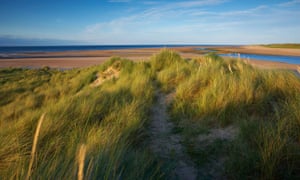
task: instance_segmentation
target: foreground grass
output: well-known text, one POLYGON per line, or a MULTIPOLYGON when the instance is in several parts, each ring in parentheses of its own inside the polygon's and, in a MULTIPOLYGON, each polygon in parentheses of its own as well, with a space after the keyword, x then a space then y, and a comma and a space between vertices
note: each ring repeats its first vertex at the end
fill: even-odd
POLYGON ((1 69, 1 97, 0 137, 0 179, 23 179, 27 174, 33 136, 38 120, 42 113, 46 114, 40 131, 31 175, 33 179, 43 178, 56 179, 74 179, 77 175, 77 152, 82 143, 86 145, 86 155, 84 165, 85 177, 93 179, 155 179, 163 177, 154 158, 137 144, 142 141, 144 124, 147 119, 148 110, 152 103, 153 91, 151 80, 151 72, 146 63, 134 63, 130 61, 118 59, 113 59, 103 65, 80 70, 60 71, 45 69, 34 70, 16 69, 1 69), (90 83, 94 80, 95 74, 102 71, 112 65, 116 60, 121 62, 120 78, 110 80, 98 87, 91 87, 90 83))
POLYGON ((287 48, 296 49, 300 49, 300 44, 271 44, 267 45, 263 45, 263 46, 273 48, 287 48))
POLYGON ((293 73, 285 71, 264 70, 256 69, 242 61, 234 60, 226 61, 214 54, 187 62, 176 56, 169 54, 172 65, 165 62, 158 70, 158 77, 165 92, 173 92, 175 97, 170 109, 174 121, 177 125, 176 131, 185 136, 185 143, 190 154, 198 165, 200 169, 218 159, 225 159, 225 169, 223 173, 231 179, 240 179, 246 177, 252 179, 270 179, 299 178, 300 156, 300 81, 293 73), (237 137, 230 142, 217 138, 211 143, 203 147, 197 137, 208 133, 213 128, 222 128, 232 126, 237 128, 237 137))
POLYGON ((225 158, 223 176, 232 179, 246 178, 251 179, 291 179, 300 177, 300 81, 293 73, 285 71, 261 70, 237 60, 225 60, 213 54, 187 61, 181 58, 177 53, 164 49, 160 54, 154 55, 150 62, 135 63, 124 59, 114 58, 102 65, 88 68, 62 71, 47 68, 34 70, 9 68, 0 70, 0 179, 24 179, 30 170, 30 178, 35 179, 43 178, 56 179, 75 179, 80 171, 77 164, 83 161, 83 178, 98 179, 161 179, 168 178, 166 168, 146 147, 146 130, 149 119, 149 110, 153 103, 155 88, 161 88, 165 93, 174 93, 174 98, 169 108, 169 112, 176 125, 174 131, 183 135, 188 152, 198 166, 199 172, 214 159, 225 158), (232 126, 239 130, 235 138, 229 141, 218 139, 205 147, 199 146, 198 137, 209 132, 213 128, 223 128, 232 126), (109 79, 97 87, 90 86, 97 76, 110 67, 117 65, 120 72, 120 77, 109 79), (31 170, 28 169, 32 155, 33 139, 39 119, 45 112, 45 116, 41 125, 31 170), (158 81, 159 86, 154 85, 158 81), (80 153, 85 155, 78 157, 80 153))

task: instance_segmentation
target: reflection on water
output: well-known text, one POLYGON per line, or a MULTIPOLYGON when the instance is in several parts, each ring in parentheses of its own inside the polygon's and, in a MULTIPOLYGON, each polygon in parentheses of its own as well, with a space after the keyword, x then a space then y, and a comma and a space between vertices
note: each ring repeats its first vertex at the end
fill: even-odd
POLYGON ((293 64, 300 64, 300 56, 291 56, 273 55, 267 55, 251 54, 235 53, 231 53, 229 54, 219 54, 222 56, 227 57, 240 58, 238 57, 245 59, 249 59, 266 60, 270 61, 283 62, 293 64))

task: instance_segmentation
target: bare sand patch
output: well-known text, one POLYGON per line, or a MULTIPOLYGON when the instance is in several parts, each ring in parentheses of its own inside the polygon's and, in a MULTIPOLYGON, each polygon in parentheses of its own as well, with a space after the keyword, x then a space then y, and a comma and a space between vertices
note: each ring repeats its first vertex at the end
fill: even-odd
POLYGON ((198 142, 203 145, 204 142, 208 144, 211 143, 217 139, 223 140, 227 140, 231 141, 236 137, 238 133, 238 129, 236 127, 232 126, 229 126, 225 128, 214 128, 209 130, 209 134, 199 135, 197 141, 198 142))
POLYGON ((174 128, 174 124, 169 120, 169 116, 167 112, 167 104, 171 102, 172 95, 165 95, 160 92, 157 92, 157 102, 152 108, 152 113, 150 127, 149 129, 150 133, 150 149, 160 158, 165 160, 174 162, 175 166, 170 175, 170 179, 178 179, 193 180, 197 179, 197 170, 195 164, 186 152, 185 148, 182 144, 182 138, 179 134, 175 134, 172 130, 174 128))
MULTIPOLYGON (((237 136, 239 131, 238 127, 232 125, 225 128, 214 128, 210 129, 208 134, 202 134, 197 137, 196 138, 197 145, 196 149, 200 150, 204 150, 218 140, 225 141, 233 141, 237 136)), ((206 177, 211 177, 208 179, 227 179, 225 175, 224 176, 225 170, 225 163, 228 158, 228 154, 224 154, 220 155, 217 155, 219 156, 209 158, 209 162, 200 167, 199 170, 200 175, 206 177)))
POLYGON ((103 72, 99 72, 97 75, 97 79, 91 84, 92 87, 96 87, 101 85, 102 84, 106 81, 114 78, 118 78, 120 73, 121 63, 120 61, 117 61, 114 63, 103 72))

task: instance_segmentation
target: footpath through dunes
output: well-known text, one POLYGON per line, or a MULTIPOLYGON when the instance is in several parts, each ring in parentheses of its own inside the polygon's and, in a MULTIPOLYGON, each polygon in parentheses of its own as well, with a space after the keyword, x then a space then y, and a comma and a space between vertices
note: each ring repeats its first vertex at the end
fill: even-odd
MULTIPOLYGON (((150 150, 160 159, 167 164, 171 164, 171 169, 166 176, 169 179, 189 180, 200 179, 227 179, 225 175, 225 161, 229 158, 226 154, 226 150, 214 150, 217 151, 224 151, 223 153, 206 155, 208 157, 192 157, 185 143, 184 135, 173 130, 177 127, 170 119, 167 109, 174 97, 174 93, 165 94, 157 90, 155 94, 156 98, 156 102, 151 109, 151 119, 149 128, 150 140, 150 150), (207 162, 201 165, 197 165, 198 158, 202 158, 207 159, 207 162)), ((211 128, 207 134, 194 135, 196 137, 189 137, 188 142, 196 145, 193 149, 193 151, 201 152, 205 151, 210 152, 212 147, 216 145, 216 142, 228 143, 227 147, 237 137, 238 131, 237 127, 231 125, 225 128, 211 128)), ((200 156, 206 156, 204 154, 200 156)))
POLYGON ((194 163, 186 152, 185 148, 182 144, 182 137, 178 134, 173 133, 174 124, 169 120, 169 116, 167 112, 167 107, 172 97, 172 94, 165 95, 161 92, 157 91, 156 94, 157 100, 151 110, 152 115, 149 129, 150 133, 150 147, 151 151, 155 154, 161 159, 166 162, 174 163, 174 166, 169 175, 166 175, 171 179, 178 179, 193 180, 197 179, 197 170, 194 163))

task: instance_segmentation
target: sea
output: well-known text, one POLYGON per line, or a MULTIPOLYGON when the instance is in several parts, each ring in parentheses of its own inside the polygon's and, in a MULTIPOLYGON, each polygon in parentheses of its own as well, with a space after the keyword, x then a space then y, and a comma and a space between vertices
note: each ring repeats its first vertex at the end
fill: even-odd
MULTIPOLYGON (((147 48, 165 48, 178 47, 187 46, 191 47, 202 46, 217 46, 215 45, 74 45, 70 46, 19 46, 1 47, 0 45, 0 52, 1 54, 8 53, 25 53, 46 52, 55 52, 74 51, 95 50, 111 50, 126 49, 147 48)), ((216 45, 219 46, 224 46, 222 45, 216 45)))
MULTIPOLYGON (((200 46, 198 45, 180 45, 176 44, 178 45, 79 45, 57 46, 10 46, 4 47, 6 46, 0 46, 0 60, 3 59, 28 58, 32 58, 29 54, 39 53, 58 52, 73 51, 77 51, 98 50, 115 50, 126 49, 147 48, 165 48, 180 47, 184 46, 193 47, 200 46)), ((214 46, 212 45, 206 45, 209 46, 214 46)))

